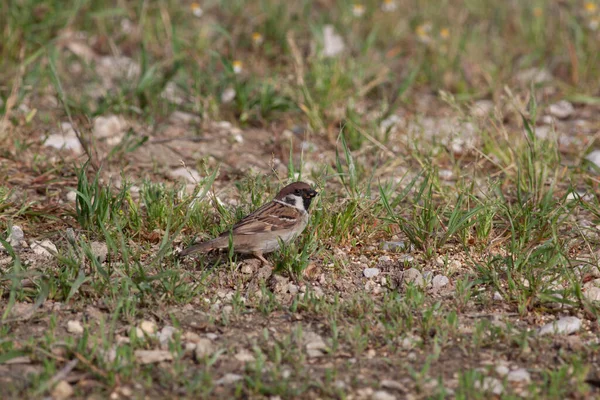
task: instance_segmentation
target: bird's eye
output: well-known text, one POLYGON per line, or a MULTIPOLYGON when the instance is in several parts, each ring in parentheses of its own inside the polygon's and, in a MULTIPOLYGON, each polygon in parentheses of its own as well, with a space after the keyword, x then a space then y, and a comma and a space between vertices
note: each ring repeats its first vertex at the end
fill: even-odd
POLYGON ((300 190, 298 189, 296 189, 294 193, 294 194, 299 195, 300 194, 300 190))

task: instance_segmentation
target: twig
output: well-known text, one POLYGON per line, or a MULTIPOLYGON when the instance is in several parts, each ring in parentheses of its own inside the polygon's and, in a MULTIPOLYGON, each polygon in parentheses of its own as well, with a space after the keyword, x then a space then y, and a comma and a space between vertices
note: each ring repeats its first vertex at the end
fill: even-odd
POLYGON ((70 361, 60 370, 51 378, 41 385, 36 392, 36 396, 44 392, 48 389, 52 387, 60 381, 65 379, 68 374, 75 368, 79 361, 78 359, 74 359, 70 361))

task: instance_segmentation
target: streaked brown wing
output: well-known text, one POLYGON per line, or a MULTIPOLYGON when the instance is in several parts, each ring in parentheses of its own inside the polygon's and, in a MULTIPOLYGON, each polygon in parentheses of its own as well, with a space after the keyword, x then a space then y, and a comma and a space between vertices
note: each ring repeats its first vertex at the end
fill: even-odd
MULTIPOLYGON (((295 208, 282 205, 278 203, 268 203, 253 213, 249 215, 233 226, 232 230, 234 234, 244 235, 248 235, 292 229, 301 216, 299 211, 295 208)), ((230 235, 229 232, 223 232, 222 236, 230 235)))

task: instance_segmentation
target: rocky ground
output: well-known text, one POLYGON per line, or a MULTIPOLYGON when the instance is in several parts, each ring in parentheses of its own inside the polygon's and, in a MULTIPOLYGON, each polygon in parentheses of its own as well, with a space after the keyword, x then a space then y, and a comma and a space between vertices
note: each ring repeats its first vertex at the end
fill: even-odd
POLYGON ((284 10, 268 0, 260 5, 241 2, 231 9, 219 4, 135 4, 125 1, 117 8, 107 2, 64 5, 63 13, 50 1, 27 7, 17 3, 0 12, 9 22, 0 55, 0 105, 0 393, 2 398, 331 398, 349 399, 494 398, 598 398, 598 334, 600 202, 598 196, 600 113, 596 67, 598 10, 593 2, 538 6, 505 2, 496 9, 456 1, 413 8, 411 1, 345 4, 319 0, 306 9, 297 3, 284 10), (210 239, 270 199, 286 184, 301 179, 319 190, 306 231, 296 242, 268 256, 269 265, 227 252, 179 259, 177 253, 195 240, 210 239))

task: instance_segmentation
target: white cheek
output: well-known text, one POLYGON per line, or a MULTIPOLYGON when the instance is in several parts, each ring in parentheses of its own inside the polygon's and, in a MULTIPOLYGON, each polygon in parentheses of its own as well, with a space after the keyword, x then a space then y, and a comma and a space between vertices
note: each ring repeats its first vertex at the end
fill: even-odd
POLYGON ((295 207, 300 210, 304 210, 303 198, 299 196, 294 196, 295 200, 295 207))

